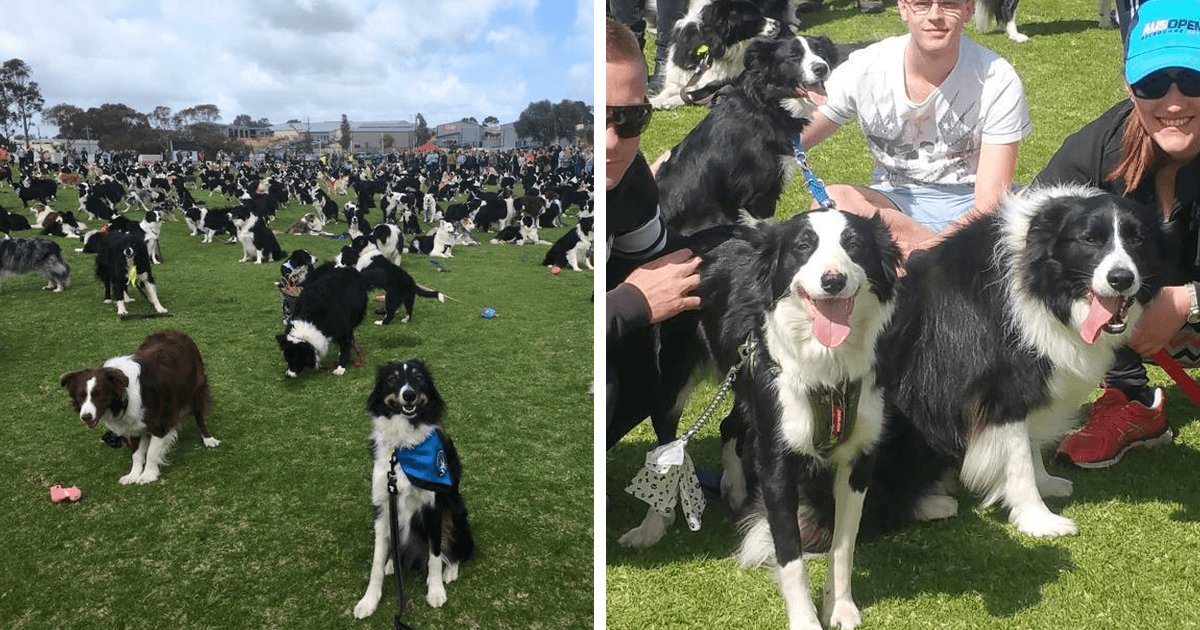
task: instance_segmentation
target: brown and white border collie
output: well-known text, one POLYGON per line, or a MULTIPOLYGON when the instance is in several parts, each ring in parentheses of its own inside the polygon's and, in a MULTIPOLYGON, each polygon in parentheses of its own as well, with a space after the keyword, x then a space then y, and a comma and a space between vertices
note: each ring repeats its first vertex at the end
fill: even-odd
POLYGON ((150 335, 133 354, 111 358, 100 367, 67 373, 60 378, 60 385, 66 388, 79 418, 90 430, 103 422, 108 429, 120 436, 133 453, 131 471, 119 479, 121 484, 146 484, 158 480, 160 466, 165 465, 165 456, 174 443, 185 414, 192 413, 206 446, 215 448, 220 442, 211 435, 204 420, 211 406, 210 389, 199 350, 189 336, 177 331, 168 330, 150 335))

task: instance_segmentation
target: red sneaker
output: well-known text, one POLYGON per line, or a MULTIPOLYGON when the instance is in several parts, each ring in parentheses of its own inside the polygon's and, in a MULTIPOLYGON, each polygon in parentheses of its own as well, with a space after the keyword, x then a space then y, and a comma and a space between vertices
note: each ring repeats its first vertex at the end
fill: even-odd
POLYGON ((1106 388, 1104 393, 1087 412, 1088 419, 1084 426, 1065 437, 1056 451, 1056 459, 1065 460, 1085 468, 1104 468, 1117 463, 1128 450, 1135 448, 1148 448, 1170 443, 1173 435, 1166 421, 1163 390, 1156 388, 1153 406, 1147 407, 1136 401, 1130 401, 1116 388, 1106 388))

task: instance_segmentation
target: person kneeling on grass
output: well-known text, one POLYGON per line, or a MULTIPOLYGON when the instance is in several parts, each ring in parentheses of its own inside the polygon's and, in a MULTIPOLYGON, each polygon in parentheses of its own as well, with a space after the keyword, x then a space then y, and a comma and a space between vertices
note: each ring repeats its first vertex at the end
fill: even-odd
POLYGON ((1131 335, 1129 345, 1118 352, 1115 364, 1106 375, 1102 394, 1088 410, 1086 423, 1062 441, 1056 453, 1056 460, 1092 469, 1114 465, 1129 449, 1169 444, 1173 436, 1167 421, 1162 389, 1150 387, 1143 360, 1164 348, 1178 348, 1183 338, 1200 339, 1200 303, 1197 299, 1197 283, 1200 279, 1200 227, 1193 219, 1200 210, 1200 68, 1200 31, 1193 29, 1200 5, 1196 0, 1154 1, 1143 4, 1129 31, 1124 68, 1128 99, 1121 101, 1066 140, 1033 184, 1088 183, 1159 209, 1169 238, 1167 258, 1171 263, 1164 289, 1148 308, 1131 335))

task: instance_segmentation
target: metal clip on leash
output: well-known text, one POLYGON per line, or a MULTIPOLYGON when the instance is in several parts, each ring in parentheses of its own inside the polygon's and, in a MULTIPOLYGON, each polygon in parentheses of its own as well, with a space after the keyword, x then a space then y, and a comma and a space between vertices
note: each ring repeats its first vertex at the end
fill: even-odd
POLYGON ((801 140, 799 130, 792 131, 792 141, 794 156, 804 176, 811 195, 823 209, 830 210, 836 209, 832 199, 828 196, 823 183, 815 174, 808 164, 801 140))
POLYGON ((393 621, 394 630, 416 630, 401 620, 407 605, 403 577, 400 548, 398 515, 397 508, 397 496, 398 492, 395 468, 398 464, 397 454, 393 452, 387 478, 389 497, 391 544, 394 572, 398 595, 398 610, 393 621))

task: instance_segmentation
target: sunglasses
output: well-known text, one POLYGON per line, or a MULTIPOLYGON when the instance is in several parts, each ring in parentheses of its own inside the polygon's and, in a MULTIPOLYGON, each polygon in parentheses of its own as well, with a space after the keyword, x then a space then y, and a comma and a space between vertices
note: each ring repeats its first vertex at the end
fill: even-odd
POLYGON ((628 139, 639 137, 648 125, 651 119, 652 107, 648 102, 638 105, 614 106, 606 106, 606 126, 612 126, 619 138, 628 139))
POLYGON ((1133 94, 1139 99, 1154 100, 1163 98, 1168 92, 1172 84, 1177 85, 1180 91, 1184 96, 1193 98, 1200 97, 1200 73, 1195 70, 1184 68, 1169 68, 1154 72, 1130 86, 1133 94))

